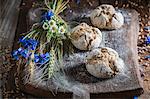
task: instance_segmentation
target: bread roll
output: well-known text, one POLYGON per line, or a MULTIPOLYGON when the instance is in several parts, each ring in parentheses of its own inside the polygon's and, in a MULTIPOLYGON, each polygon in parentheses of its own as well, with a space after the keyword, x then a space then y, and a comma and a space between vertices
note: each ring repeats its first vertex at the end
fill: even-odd
POLYGON ((71 33, 71 41, 73 45, 77 48, 81 50, 91 50, 95 48, 98 48, 102 40, 102 35, 101 31, 97 28, 90 26, 85 23, 81 23, 81 24, 77 26, 74 28, 73 29, 71 33))
POLYGON ((123 15, 119 12, 115 11, 115 8, 111 5, 104 4, 98 7, 94 10, 92 12, 90 16, 91 22, 93 25, 101 29, 117 29, 121 27, 124 23, 124 19, 123 15))
POLYGON ((120 72, 122 72, 123 66, 119 66, 124 64, 121 63, 121 64, 118 62, 123 62, 119 60, 119 56, 117 52, 114 50, 110 48, 106 47, 103 48, 97 49, 92 50, 88 55, 86 61, 86 68, 89 73, 94 76, 98 78, 110 78, 114 76, 120 72))

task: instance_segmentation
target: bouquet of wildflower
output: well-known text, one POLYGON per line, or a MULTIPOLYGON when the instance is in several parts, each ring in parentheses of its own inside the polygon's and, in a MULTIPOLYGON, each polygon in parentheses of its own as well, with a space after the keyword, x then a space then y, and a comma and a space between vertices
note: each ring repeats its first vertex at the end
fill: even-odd
POLYGON ((25 59, 26 61, 25 69, 26 75, 23 79, 24 79, 26 83, 33 83, 33 82, 37 85, 44 80, 51 78, 54 74, 55 71, 59 71, 63 65, 63 40, 66 39, 69 32, 68 31, 68 27, 66 23, 59 15, 65 8, 66 10, 66 6, 68 2, 69 1, 63 2, 63 0, 54 0, 51 2, 50 2, 47 0, 45 0, 45 5, 46 3, 47 8, 43 8, 46 10, 42 14, 40 23, 37 23, 33 24, 33 25, 29 33, 28 33, 23 37, 19 39, 20 44, 20 48, 16 50, 14 50, 12 54, 15 60, 25 59))

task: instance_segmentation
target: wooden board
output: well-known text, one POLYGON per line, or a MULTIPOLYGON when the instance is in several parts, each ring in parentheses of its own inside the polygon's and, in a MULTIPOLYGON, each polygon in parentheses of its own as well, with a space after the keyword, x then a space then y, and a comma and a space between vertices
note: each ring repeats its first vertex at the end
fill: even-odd
MULTIPOLYGON (((127 96, 127 95, 132 97, 133 96, 142 94, 143 90, 142 84, 139 72, 138 63, 137 44, 137 40, 139 27, 138 22, 138 15, 136 11, 132 10, 121 10, 122 13, 125 18, 125 23, 122 28, 115 30, 110 31, 102 30, 103 35, 103 39, 102 46, 105 46, 110 47, 116 50, 119 54, 122 59, 123 59, 128 70, 128 74, 126 75, 130 78, 116 76, 115 78, 103 81, 96 81, 96 83, 82 83, 82 85, 86 87, 91 94, 91 97, 96 97, 92 99, 94 99, 97 97, 122 97, 127 96)), ((46 85, 41 85, 41 86, 37 88, 34 86, 30 84, 24 85, 21 83, 20 82, 20 87, 24 92, 32 94, 36 96, 43 97, 49 97, 59 99, 59 97, 70 98, 72 97, 72 94, 70 92, 66 91, 66 93, 60 92, 55 96, 53 96, 51 92, 46 88, 46 85)), ((80 72, 84 72, 82 71, 80 71, 74 74, 77 76, 81 77, 80 72)), ((82 77, 86 79, 82 79, 86 81, 91 78, 87 78, 87 76, 84 76, 82 77)))
MULTIPOLYGON (((128 75, 130 77, 123 82, 117 82, 117 80, 116 78, 110 79, 114 84, 109 83, 109 81, 108 80, 104 81, 99 81, 95 83, 91 84, 84 83, 83 86, 87 86, 87 87, 91 93, 91 98, 94 99, 99 99, 99 97, 112 97, 131 97, 133 96, 142 94, 143 90, 143 89, 138 67, 138 62, 137 57, 138 59, 137 50, 137 39, 139 27, 138 22, 138 16, 136 11, 130 10, 124 10, 120 11, 122 12, 125 18, 125 23, 123 27, 117 30, 109 31, 103 30, 103 46, 107 46, 112 48, 116 50, 124 61, 129 71, 128 75)), ((70 99, 72 97, 72 93, 68 92, 65 93, 61 92, 57 92, 59 93, 55 96, 44 86, 39 87, 37 88, 34 86, 30 84, 28 84, 24 85, 20 80, 20 87, 22 91, 39 97, 51 97, 51 99, 58 99, 62 98, 66 99, 66 98, 70 99)), ((21 10, 18 27, 17 32, 17 37, 15 38, 18 38, 19 33, 26 30, 26 24, 21 24, 26 22, 27 21, 22 19, 26 19, 26 16, 25 15, 27 14, 28 8, 25 7, 25 8, 21 10)), ((72 17, 68 16, 70 21, 72 19, 74 19, 72 17)), ((74 14, 76 15, 80 16, 82 13, 74 14)), ((123 78, 119 78, 122 80, 123 80, 123 78)), ((79 74, 78 72, 77 75, 79 74)))

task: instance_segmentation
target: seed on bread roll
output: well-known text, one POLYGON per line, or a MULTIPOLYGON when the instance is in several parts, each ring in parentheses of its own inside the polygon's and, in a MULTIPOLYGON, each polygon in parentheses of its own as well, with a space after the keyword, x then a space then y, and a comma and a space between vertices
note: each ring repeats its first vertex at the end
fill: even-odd
POLYGON ((115 11, 115 9, 112 5, 104 4, 102 5, 101 5, 94 10, 92 12, 90 16, 91 22, 93 25, 101 29, 117 29, 121 27, 124 23, 124 19, 123 15, 119 12, 115 11))
POLYGON ((89 25, 85 23, 81 23, 81 24, 77 26, 74 28, 73 29, 71 33, 71 41, 73 45, 77 48, 81 50, 91 50, 95 48, 98 48, 102 40, 102 35, 101 31, 97 28, 90 26, 89 25))

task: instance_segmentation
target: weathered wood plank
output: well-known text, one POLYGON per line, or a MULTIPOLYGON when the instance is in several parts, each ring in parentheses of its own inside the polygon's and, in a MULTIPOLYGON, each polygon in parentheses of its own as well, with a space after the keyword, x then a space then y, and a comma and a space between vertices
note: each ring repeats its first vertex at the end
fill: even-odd
MULTIPOLYGON (((129 96, 140 95, 143 91, 141 79, 139 73, 138 64, 137 43, 137 39, 139 27, 138 22, 138 15, 136 11, 132 10, 124 10, 122 9, 121 11, 123 15, 125 18, 125 23, 121 29, 110 31, 102 30, 103 36, 103 41, 101 46, 105 46, 110 47, 116 50, 119 54, 122 59, 123 59, 128 70, 127 75, 128 77, 121 76, 117 76, 112 79, 107 80, 103 81, 96 81, 96 83, 82 83, 82 85, 86 87, 91 94, 91 97, 117 97, 121 96, 122 97, 127 95, 129 96)), ((34 95, 46 97, 54 97, 47 89, 46 84, 41 85, 39 88, 37 88, 33 87, 35 86, 28 84, 24 86, 21 82, 20 86, 22 90, 22 91, 33 94, 34 95)), ((66 97, 71 97, 71 93, 68 93, 64 94, 61 92, 54 98, 57 98, 61 96, 66 97)), ((85 81, 87 76, 78 75, 83 71, 79 71, 75 73, 78 77, 84 78, 85 81)))
MULTIPOLYGON (((0 0, 0 49, 3 45, 4 48, 4 46, 6 47, 10 46, 8 47, 12 47, 15 35, 17 25, 19 12, 19 6, 21 2, 21 0, 0 0)), ((2 99, 2 87, 4 82, 2 82, 2 77, 3 79, 1 72, 0 73, 0 98, 2 99)))
POLYGON ((8 46, 8 45, 12 46, 13 44, 14 39, 17 25, 19 12, 19 6, 21 2, 21 0, 5 0, 3 1, 1 0, 0 13, 1 11, 0 16, 0 46, 8 46))

